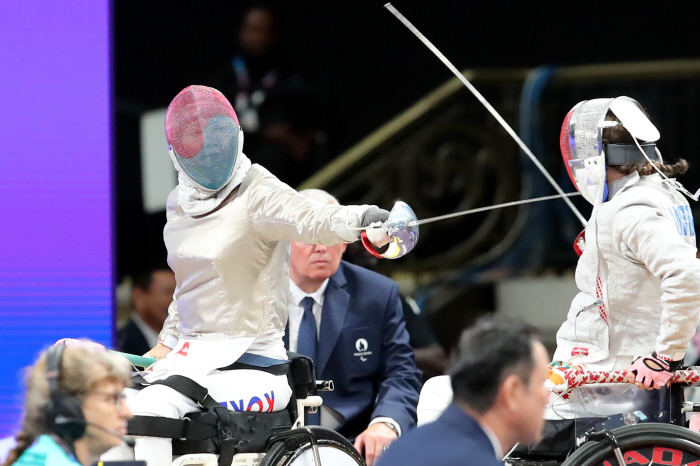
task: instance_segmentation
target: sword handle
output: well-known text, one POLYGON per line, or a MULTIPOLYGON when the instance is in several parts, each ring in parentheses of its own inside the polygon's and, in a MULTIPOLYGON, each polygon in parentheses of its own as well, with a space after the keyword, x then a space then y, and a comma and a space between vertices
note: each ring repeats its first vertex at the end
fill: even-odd
POLYGON ((360 235, 362 244, 369 253, 378 258, 383 258, 383 256, 378 252, 376 250, 373 245, 369 240, 368 238, 365 230, 363 230, 360 235))
POLYGON ((127 359, 132 365, 140 367, 146 368, 152 364, 157 360, 152 357, 147 357, 131 354, 121 352, 113 350, 110 350, 111 353, 119 355, 127 359))

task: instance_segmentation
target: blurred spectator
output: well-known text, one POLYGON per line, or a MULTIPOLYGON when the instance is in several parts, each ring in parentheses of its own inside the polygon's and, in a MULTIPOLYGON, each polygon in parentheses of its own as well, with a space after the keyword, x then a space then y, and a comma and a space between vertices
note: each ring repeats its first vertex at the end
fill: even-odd
POLYGON ((268 6, 259 5, 251 8, 245 14, 238 33, 237 48, 233 58, 212 75, 208 84, 219 90, 232 102, 245 136, 246 153, 253 162, 263 165, 285 183, 295 187, 320 168, 329 160, 324 125, 320 120, 321 104, 315 94, 304 82, 301 77, 292 71, 285 61, 279 45, 279 20, 275 10, 268 6))
POLYGON ((261 138, 255 152, 250 154, 251 160, 264 166, 284 182, 294 187, 298 185, 323 166, 328 161, 318 140, 323 140, 324 136, 318 119, 319 111, 314 95, 309 91, 300 89, 295 91, 275 92, 270 94, 259 110, 261 138))
POLYGON ((143 272, 136 273, 133 278, 132 299, 134 311, 131 317, 124 326, 118 330, 117 349, 123 352, 133 354, 143 354, 147 352, 157 344, 159 333, 162 329, 163 324, 168 315, 168 308, 172 301, 175 288, 175 275, 167 266, 143 272))
POLYGON ((245 14, 238 31, 237 50, 231 59, 210 77, 208 85, 221 91, 232 103, 245 134, 247 153, 255 154, 259 137, 260 123, 258 109, 265 101, 269 92, 300 87, 302 82, 298 76, 291 72, 285 63, 279 48, 279 20, 275 11, 270 6, 260 5, 249 9, 245 14))
POLYGON ((503 465, 502 458, 517 442, 533 443, 539 440, 544 423, 543 413, 548 401, 548 392, 543 385, 548 376, 548 353, 529 326, 509 320, 488 318, 481 320, 462 334, 458 350, 450 369, 450 377, 454 399, 436 421, 413 430, 391 445, 378 462, 378 466, 403 466, 437 464, 442 466, 503 465))
POLYGON ((406 323, 406 327, 410 337, 410 345, 414 349, 416 364, 419 369, 423 372, 423 380, 427 380, 433 377, 444 374, 448 361, 446 353, 438 342, 431 328, 430 322, 426 315, 422 311, 415 300, 409 296, 405 297, 401 296, 403 311, 406 323))

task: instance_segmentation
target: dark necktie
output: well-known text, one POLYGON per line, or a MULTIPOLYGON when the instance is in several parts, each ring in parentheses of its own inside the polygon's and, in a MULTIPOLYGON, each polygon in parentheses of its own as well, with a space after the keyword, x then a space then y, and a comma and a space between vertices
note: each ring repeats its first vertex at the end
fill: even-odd
POLYGON ((303 309, 303 314, 300 325, 298 337, 297 352, 310 358, 315 361, 317 354, 317 348, 318 344, 317 339, 317 330, 316 321, 312 310, 314 301, 312 297, 307 297, 302 300, 301 304, 303 309))
MULTIPOLYGON (((318 343, 317 336, 317 331, 316 320, 313 314, 313 305, 314 301, 312 297, 307 297, 302 300, 301 304, 304 311, 299 329, 297 349, 297 353, 307 356, 316 361, 318 343)), ((320 412, 314 413, 307 413, 306 420, 306 424, 311 425, 320 425, 320 412)))

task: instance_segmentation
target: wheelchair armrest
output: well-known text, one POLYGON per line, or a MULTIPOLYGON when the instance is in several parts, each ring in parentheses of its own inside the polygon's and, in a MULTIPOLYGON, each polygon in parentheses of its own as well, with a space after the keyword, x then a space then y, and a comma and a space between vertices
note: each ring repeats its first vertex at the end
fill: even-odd
POLYGON ((315 373, 313 360, 306 356, 287 351, 287 357, 291 360, 290 371, 294 391, 296 399, 301 399, 314 394, 317 390, 315 373))
POLYGON ((334 391, 334 385, 333 380, 316 380, 316 391, 334 391))

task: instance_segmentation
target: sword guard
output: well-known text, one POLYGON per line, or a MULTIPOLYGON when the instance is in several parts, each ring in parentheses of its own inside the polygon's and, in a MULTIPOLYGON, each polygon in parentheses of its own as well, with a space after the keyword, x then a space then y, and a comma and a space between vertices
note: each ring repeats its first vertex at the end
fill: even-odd
POLYGON ((573 248, 578 257, 582 257, 581 256, 585 248, 585 228, 576 238, 573 244, 573 248))
POLYGON ((363 230, 360 235, 362 244, 369 253, 378 258, 383 258, 382 254, 377 251, 369 240, 367 236, 366 231, 363 230))
POLYGON ((377 251, 367 237, 366 231, 362 231, 360 236, 363 245, 368 252, 374 256, 379 258, 396 259, 405 255, 413 249, 417 243, 419 235, 419 227, 412 224, 418 219, 408 204, 398 200, 393 207, 387 220, 383 226, 386 230, 390 238, 389 245, 384 254, 377 251))

